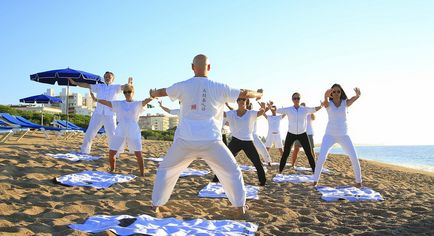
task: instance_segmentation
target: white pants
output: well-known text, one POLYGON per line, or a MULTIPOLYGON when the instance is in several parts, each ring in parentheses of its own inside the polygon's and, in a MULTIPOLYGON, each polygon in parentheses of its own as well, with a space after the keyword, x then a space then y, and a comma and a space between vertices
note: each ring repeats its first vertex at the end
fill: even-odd
POLYGON ((245 205, 246 199, 246 193, 242 173, 230 151, 222 141, 189 141, 177 138, 168 151, 163 161, 160 164, 156 176, 152 194, 152 203, 155 207, 163 205, 168 201, 181 172, 187 168, 192 161, 201 158, 207 163, 219 179, 230 202, 236 207, 241 207, 245 205))
POLYGON ((281 137, 280 133, 270 133, 267 135, 266 142, 266 147, 270 148, 274 145, 275 148, 283 148, 282 140, 281 137))
POLYGON ((263 159, 266 163, 272 163, 270 155, 267 150, 264 144, 260 139, 257 134, 253 134, 253 142, 256 149, 258 153, 263 159))
POLYGON ((103 125, 108 138, 108 142, 109 144, 112 137, 113 137, 116 126, 115 119, 116 121, 115 116, 104 115, 100 114, 93 114, 91 117, 89 124, 84 137, 83 143, 81 147, 81 153, 91 154, 90 153, 91 148, 92 144, 92 141, 95 137, 97 133, 101 128, 103 125))
POLYGON ((349 155, 352 165, 355 176, 356 183, 361 183, 362 181, 361 170, 360 165, 355 148, 349 136, 347 135, 342 136, 338 136, 324 135, 321 146, 320 150, 320 154, 316 164, 316 167, 314 173, 314 178, 315 182, 318 182, 320 177, 321 172, 328 153, 330 149, 335 143, 339 144, 347 155, 349 155))
POLYGON ((130 152, 135 152, 142 151, 142 145, 140 133, 138 137, 125 137, 114 135, 111 140, 110 139, 109 146, 110 150, 123 151, 123 147, 126 143, 130 152))

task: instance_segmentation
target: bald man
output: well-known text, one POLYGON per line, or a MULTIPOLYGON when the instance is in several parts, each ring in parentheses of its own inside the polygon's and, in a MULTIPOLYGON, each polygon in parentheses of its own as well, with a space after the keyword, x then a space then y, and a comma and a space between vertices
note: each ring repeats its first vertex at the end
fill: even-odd
POLYGON ((255 91, 243 89, 234 89, 224 84, 210 80, 208 76, 211 66, 206 55, 199 54, 193 58, 192 69, 194 73, 194 77, 184 81, 176 83, 166 89, 150 90, 151 98, 167 96, 173 101, 180 100, 181 106, 180 121, 175 134, 177 138, 168 151, 164 159, 160 164, 157 172, 152 195, 152 203, 155 211, 159 213, 159 206, 163 205, 168 201, 181 172, 187 168, 193 160, 202 159, 207 163, 219 179, 229 200, 236 209, 236 216, 244 215, 245 211, 246 194, 242 174, 232 154, 223 142, 221 133, 225 102, 235 102, 237 98, 254 98, 258 99, 262 97, 262 90, 255 91))

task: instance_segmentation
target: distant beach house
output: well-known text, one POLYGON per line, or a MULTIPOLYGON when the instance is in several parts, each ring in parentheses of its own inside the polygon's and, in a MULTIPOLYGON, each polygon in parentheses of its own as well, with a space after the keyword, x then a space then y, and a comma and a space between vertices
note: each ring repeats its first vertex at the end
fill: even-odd
POLYGON ((178 125, 179 119, 177 116, 171 116, 160 114, 150 115, 152 114, 148 114, 145 116, 141 116, 139 119, 139 125, 142 130, 152 130, 165 131, 178 125))

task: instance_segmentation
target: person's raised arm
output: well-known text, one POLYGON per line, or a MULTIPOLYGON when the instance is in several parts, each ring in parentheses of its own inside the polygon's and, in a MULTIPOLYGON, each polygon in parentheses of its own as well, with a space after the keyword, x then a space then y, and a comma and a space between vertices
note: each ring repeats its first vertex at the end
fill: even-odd
POLYGON ((90 84, 86 83, 77 82, 70 78, 68 78, 68 80, 70 84, 78 86, 84 88, 89 88, 90 90, 90 84))
POLYGON ((260 103, 260 108, 257 114, 257 117, 259 117, 265 114, 266 104, 263 102, 260 103))
POLYGON ((332 89, 328 89, 325 93, 324 96, 324 100, 323 104, 325 108, 326 106, 326 109, 329 105, 329 99, 331 96, 333 90, 332 89))
POLYGON ((355 89, 354 87, 354 90, 356 94, 356 95, 347 100, 347 107, 351 106, 360 96, 361 94, 360 89, 356 87, 355 89))
POLYGON ((315 112, 321 109, 324 103, 321 101, 320 100, 320 105, 316 107, 315 108, 315 112))
POLYGON ((99 99, 97 99, 93 93, 93 92, 90 91, 90 94, 93 100, 104 105, 109 107, 112 108, 112 103, 110 101, 99 99))
POLYGON ((230 110, 234 110, 233 107, 232 107, 226 102, 225 104, 228 109, 230 110))
POLYGON ((146 99, 142 101, 142 105, 143 107, 147 105, 147 104, 153 100, 152 98, 146 98, 146 99))
POLYGON ((240 92, 239 97, 242 98, 256 98, 254 99, 259 100, 263 95, 263 90, 261 89, 259 89, 256 91, 251 90, 247 89, 241 89, 240 92))
POLYGON ((150 89, 149 93, 151 98, 162 97, 168 96, 167 91, 166 93, 166 88, 162 88, 160 89, 150 89))
MULTIPOLYGON (((131 85, 129 86, 133 85, 133 79, 134 78, 130 77, 128 79, 128 85, 131 85)), ((121 88, 121 90, 124 90, 125 86, 126 85, 122 85, 121 88)))
POLYGON ((158 101, 160 108, 162 108, 165 112, 169 113, 172 111, 170 109, 162 105, 162 101, 158 101))

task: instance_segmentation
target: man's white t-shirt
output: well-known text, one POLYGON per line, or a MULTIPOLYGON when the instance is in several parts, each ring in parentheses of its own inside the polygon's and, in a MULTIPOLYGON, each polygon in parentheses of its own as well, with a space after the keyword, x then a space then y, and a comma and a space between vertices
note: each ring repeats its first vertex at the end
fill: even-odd
MULTIPOLYGON (((100 100, 102 100, 111 101, 116 100, 117 96, 122 92, 122 86, 120 85, 95 84, 92 84, 91 86, 90 84, 91 90, 92 92, 96 93, 96 98, 100 100)), ((111 108, 99 103, 97 103, 97 105, 93 114, 99 114, 104 115, 113 116, 113 112, 111 108)))
POLYGON ((280 133, 280 124, 282 117, 282 115, 278 115, 274 116, 267 116, 268 126, 268 133, 271 134, 275 134, 280 133))
POLYGON ((307 115, 316 112, 315 108, 311 107, 305 107, 301 106, 297 109, 293 106, 290 107, 277 109, 277 113, 284 114, 287 116, 288 120, 288 132, 292 134, 301 134, 305 132, 306 132, 307 121, 306 119, 307 115))
POLYGON ((141 131, 138 122, 140 114, 144 111, 143 104, 142 106, 142 101, 136 101, 128 102, 126 100, 122 101, 112 101, 112 109, 116 114, 119 122, 117 127, 116 127, 114 135, 116 136, 132 138, 141 138, 141 131))
POLYGON ((257 115, 258 111, 251 110, 247 110, 245 114, 241 117, 237 115, 237 110, 234 110, 226 112, 226 119, 228 120, 229 124, 232 134, 232 136, 244 141, 252 141, 253 139, 253 132, 257 117, 257 115))
POLYGON ((307 135, 314 135, 313 127, 312 126, 312 122, 311 115, 310 113, 307 117, 307 124, 306 131, 307 135))
POLYGON ((180 109, 171 109, 169 113, 169 114, 174 115, 179 117, 180 115, 180 109))
POLYGON ((181 104, 180 120, 175 135, 179 138, 191 141, 213 141, 222 140, 221 132, 223 121, 223 115, 225 102, 235 102, 240 93, 240 89, 234 89, 224 84, 213 81, 205 77, 193 77, 193 78, 174 84, 165 90, 172 101, 179 100, 181 104))

